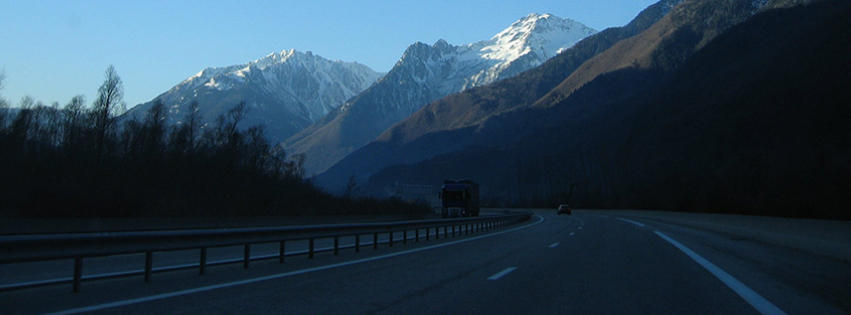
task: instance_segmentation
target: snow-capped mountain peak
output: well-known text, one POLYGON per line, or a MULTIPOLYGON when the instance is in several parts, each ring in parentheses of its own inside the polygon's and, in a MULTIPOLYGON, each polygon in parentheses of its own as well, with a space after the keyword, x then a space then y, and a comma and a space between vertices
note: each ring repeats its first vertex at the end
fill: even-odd
POLYGON ((543 58, 547 59, 574 45, 580 40, 597 32, 596 31, 578 22, 550 14, 541 14, 533 13, 517 21, 507 28, 493 37, 482 50, 482 57, 489 59, 510 60, 516 59, 532 50, 543 54, 543 58))
MULTIPOLYGON (((279 142, 314 122, 367 88, 383 75, 359 63, 326 59, 311 52, 300 52, 290 48, 247 63, 222 67, 211 67, 203 69, 156 98, 165 104, 169 113, 168 120, 172 123, 180 123, 191 101, 197 101, 201 107, 200 112, 211 121, 240 101, 245 101, 250 109, 244 125, 265 125, 271 141, 279 142)), ((131 109, 131 115, 143 112, 152 106, 153 101, 131 109)))
POLYGON ((514 75, 539 65, 588 36, 593 35, 596 31, 578 22, 548 14, 530 14, 517 21, 490 39, 464 45, 454 46, 441 39, 431 46, 418 42, 410 46, 390 74, 401 71, 413 74, 412 78, 427 85, 435 91, 433 98, 441 97, 445 95, 477 86, 489 84, 514 75), (424 67, 421 63, 430 64, 424 67))
MULTIPOLYGON (((317 68, 330 68, 336 65, 363 72, 364 70, 373 71, 355 62, 348 63, 337 60, 331 61, 315 55, 310 51, 304 52, 300 52, 294 49, 290 49, 276 53, 272 53, 264 57, 244 64, 221 67, 209 67, 188 78, 175 88, 187 85, 196 88, 201 85, 222 90, 234 87, 234 84, 226 85, 222 84, 229 79, 235 81, 230 83, 240 84, 252 70, 257 71, 264 71, 271 68, 287 65, 291 68, 300 67, 317 68)), ((379 78, 381 74, 375 74, 375 79, 379 78)))

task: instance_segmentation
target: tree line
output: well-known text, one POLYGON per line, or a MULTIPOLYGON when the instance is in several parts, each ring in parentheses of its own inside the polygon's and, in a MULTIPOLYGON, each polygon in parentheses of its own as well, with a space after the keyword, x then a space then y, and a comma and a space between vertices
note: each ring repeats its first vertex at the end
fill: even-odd
MULTIPOLYGON (((243 101, 208 124, 202 123, 198 102, 193 102, 181 123, 166 125, 167 108, 160 100, 140 118, 120 116, 125 110, 122 81, 111 65, 90 107, 82 95, 76 96, 61 108, 57 102, 49 107, 26 96, 15 109, 8 108, 8 103, 0 97, 0 201, 0 217, 38 218, 51 217, 162 217, 185 216, 243 216, 394 213, 428 211, 423 207, 392 200, 356 199, 329 195, 304 179, 304 155, 288 156, 284 150, 268 142, 263 125, 240 129, 240 122, 251 108, 243 101)), ((0 72, 0 90, 5 75, 0 72)))

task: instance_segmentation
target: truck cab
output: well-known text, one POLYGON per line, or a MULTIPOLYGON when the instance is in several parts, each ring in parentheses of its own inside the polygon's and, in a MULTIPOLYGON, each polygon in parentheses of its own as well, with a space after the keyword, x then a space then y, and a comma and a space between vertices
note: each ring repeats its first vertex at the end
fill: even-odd
POLYGON ((440 192, 439 196, 442 202, 442 215, 444 218, 451 217, 463 217, 478 216, 480 211, 479 204, 479 190, 478 184, 470 180, 445 180, 440 192))

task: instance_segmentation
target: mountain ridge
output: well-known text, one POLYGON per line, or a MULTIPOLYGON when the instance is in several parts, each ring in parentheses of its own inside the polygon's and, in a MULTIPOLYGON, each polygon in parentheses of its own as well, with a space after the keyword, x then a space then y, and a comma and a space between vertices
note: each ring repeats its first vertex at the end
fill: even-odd
POLYGON ((192 101, 198 102, 200 114, 207 124, 240 102, 245 101, 249 111, 241 127, 246 128, 256 125, 264 126, 270 141, 277 143, 315 122, 344 102, 367 88, 383 75, 358 62, 346 62, 326 59, 311 52, 300 52, 294 49, 289 49, 263 57, 247 63, 222 67, 207 67, 148 102, 132 108, 127 114, 127 118, 140 117, 157 101, 163 102, 168 111, 167 120, 170 124, 180 124, 192 101))
POLYGON ((514 23, 508 28, 488 40, 457 46, 452 45, 441 39, 431 45, 417 42, 409 46, 391 71, 363 93, 353 98, 334 112, 281 144, 290 153, 307 155, 306 167, 311 175, 320 172, 375 138, 390 126, 406 118, 429 102, 455 92, 494 82, 532 68, 545 61, 541 55, 551 55, 548 49, 558 51, 596 31, 572 20, 559 18, 549 14, 530 14, 514 23), (526 46, 530 41, 539 44, 537 48, 526 46))
POLYGON ((360 150, 354 152, 315 179, 318 184, 333 191, 341 189, 341 183, 354 174, 356 179, 363 181, 371 174, 383 167, 398 163, 414 163, 430 156, 434 156, 475 144, 476 126, 470 123, 485 119, 492 114, 511 111, 519 107, 525 107, 539 100, 562 82, 571 73, 591 58, 607 50, 621 40, 635 36, 653 25, 682 0, 664 0, 650 6, 641 12, 629 23, 622 27, 610 28, 584 39, 542 65, 517 76, 488 85, 453 94, 436 101, 385 131, 375 140, 360 150), (415 149, 405 150, 406 144, 418 139, 422 143, 415 149), (441 135, 451 135, 454 141, 438 140, 441 135), (463 104, 463 106, 453 106, 449 104, 463 104), (462 129, 473 131, 466 134, 462 129))

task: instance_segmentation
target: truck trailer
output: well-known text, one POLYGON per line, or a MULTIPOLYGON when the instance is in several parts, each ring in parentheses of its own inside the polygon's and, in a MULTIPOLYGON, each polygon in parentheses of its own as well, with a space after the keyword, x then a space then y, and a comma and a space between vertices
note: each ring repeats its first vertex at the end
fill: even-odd
POLYGON ((479 185, 471 180, 444 180, 444 183, 440 191, 439 196, 442 202, 442 215, 444 218, 451 217, 463 217, 478 216, 480 211, 479 202, 479 185))

